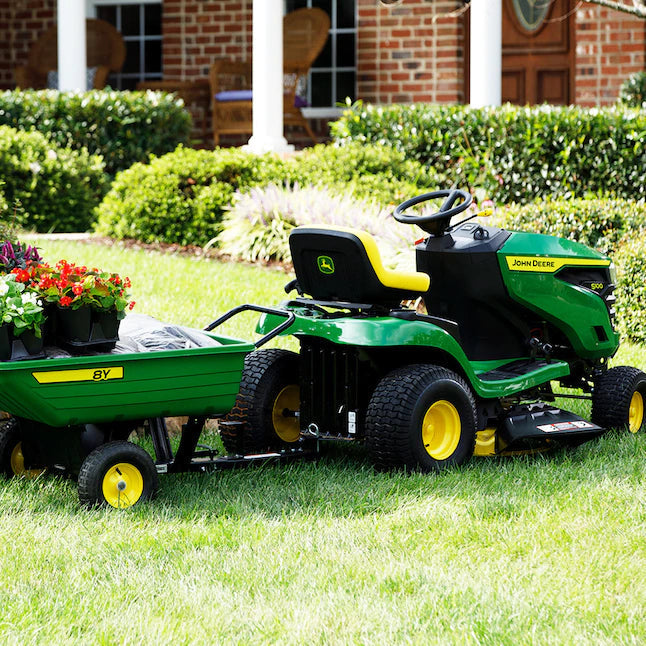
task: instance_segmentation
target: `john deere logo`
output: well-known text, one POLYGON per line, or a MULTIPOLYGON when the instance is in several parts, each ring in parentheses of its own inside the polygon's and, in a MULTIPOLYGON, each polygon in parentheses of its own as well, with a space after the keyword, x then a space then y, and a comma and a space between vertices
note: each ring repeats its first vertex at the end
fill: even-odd
POLYGON ((317 259, 317 265, 320 272, 324 274, 333 274, 335 270, 334 263, 331 257, 325 256, 319 256, 317 259))

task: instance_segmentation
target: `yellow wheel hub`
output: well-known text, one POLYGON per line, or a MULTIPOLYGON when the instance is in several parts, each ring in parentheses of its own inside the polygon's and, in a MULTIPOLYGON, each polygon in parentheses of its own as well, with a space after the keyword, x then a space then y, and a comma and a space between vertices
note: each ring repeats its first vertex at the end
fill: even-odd
POLYGON ((110 468, 106 473, 103 479, 102 488, 103 495, 107 503, 113 507, 118 508, 126 508, 135 504, 143 494, 144 486, 143 476, 137 467, 129 463, 118 463, 110 468))
POLYGON ((629 431, 636 434, 642 427, 644 420, 644 396, 639 392, 635 392, 632 397, 629 410, 629 431))
POLYGON ((458 411, 450 401, 440 400, 431 405, 425 414, 422 424, 422 439, 425 450, 434 460, 445 460, 453 454, 458 446, 461 434, 461 423, 458 411))
POLYGON ((276 398, 272 411, 272 421, 275 432, 282 441, 290 443, 296 442, 300 436, 300 427, 299 418, 296 413, 298 413, 300 406, 300 390, 297 385, 293 384, 287 386, 281 390, 276 398))
POLYGON ((44 469, 26 469, 25 467, 24 456, 22 450, 22 443, 18 442, 11 453, 10 459, 10 463, 12 471, 15 476, 20 476, 28 478, 35 478, 44 472, 44 469))

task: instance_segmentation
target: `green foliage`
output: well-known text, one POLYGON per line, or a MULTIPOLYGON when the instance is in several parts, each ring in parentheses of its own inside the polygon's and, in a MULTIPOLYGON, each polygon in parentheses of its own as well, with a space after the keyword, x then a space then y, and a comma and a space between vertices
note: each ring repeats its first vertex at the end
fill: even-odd
POLYGON ((93 210, 99 202, 103 194, 106 179, 101 158, 90 154, 84 149, 76 151, 68 148, 61 148, 37 132, 24 132, 5 126, 0 126, 0 176, 5 182, 3 189, 10 211, 15 208, 17 224, 40 231, 83 231, 91 226, 93 210))
POLYGON ((23 283, 16 281, 16 274, 1 274, 0 279, 0 324, 7 324, 13 326, 13 333, 18 336, 27 330, 33 330, 39 339, 41 335, 40 328, 45 320, 42 304, 39 300, 36 293, 27 289, 23 283))
POLYGON ((621 86, 619 97, 620 102, 630 107, 646 107, 646 71, 640 71, 630 76, 621 86))
POLYGON ((646 227, 639 234, 635 233, 627 237, 614 257, 618 273, 617 301, 616 308, 622 336, 635 343, 646 345, 646 227))
POLYGON ((175 149, 178 144, 188 142, 191 126, 190 116, 178 100, 167 94, 152 92, 121 92, 106 90, 98 90, 82 93, 68 93, 51 90, 33 91, 0 91, 0 125, 5 124, 24 130, 36 129, 58 145, 75 149, 87 148, 90 153, 101 154, 104 159, 106 171, 112 175, 136 162, 146 162, 150 153, 160 155, 175 149))
POLYGON ((97 232, 119 238, 132 238, 146 242, 166 242, 187 245, 204 245, 220 232, 223 208, 230 203, 236 188, 247 188, 267 181, 267 177, 279 175, 284 162, 275 157, 250 155, 237 149, 224 149, 212 151, 187 149, 180 146, 175 152, 151 160, 149 164, 137 164, 117 175, 111 189, 98 209, 97 232))
POLYGON ((646 224, 646 203, 643 199, 638 201, 622 199, 573 199, 569 200, 549 198, 521 206, 517 205, 504 206, 498 209, 497 215, 507 229, 535 232, 567 238, 605 251, 614 249, 626 232, 646 224))
POLYGON ((401 151, 407 156, 431 167, 446 178, 444 183, 479 188, 485 196, 500 202, 529 202, 541 196, 580 197, 605 191, 627 199, 646 196, 646 113, 618 107, 602 109, 545 106, 531 107, 504 106, 497 108, 475 109, 463 106, 406 105, 372 106, 358 102, 346 110, 342 118, 332 125, 332 134, 337 142, 381 143, 401 151))
POLYGON ((256 186, 274 185, 325 186, 340 192, 390 203, 417 193, 429 186, 435 186, 434 175, 426 171, 419 163, 406 161, 402 153, 388 148, 357 145, 346 147, 319 146, 286 159, 270 155, 253 155, 237 149, 218 149, 214 151, 198 151, 181 147, 171 153, 151 160, 149 164, 136 164, 118 175, 110 191, 99 208, 97 232, 121 239, 132 238, 147 242, 161 242, 198 245, 205 245, 221 232, 223 211, 231 204, 235 190, 245 192, 256 186))
POLYGON ((404 153, 391 147, 378 145, 367 145, 356 142, 348 142, 345 146, 325 145, 321 144, 305 150, 294 159, 295 177, 302 185, 306 184, 338 187, 345 193, 351 193, 354 197, 386 204, 397 203, 427 189, 437 189, 443 180, 434 171, 413 160, 407 159, 404 153))

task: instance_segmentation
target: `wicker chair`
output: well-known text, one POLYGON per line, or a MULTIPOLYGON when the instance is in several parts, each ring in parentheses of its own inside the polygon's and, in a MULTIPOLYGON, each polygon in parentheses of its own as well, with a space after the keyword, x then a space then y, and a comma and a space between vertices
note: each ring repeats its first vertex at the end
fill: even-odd
MULTIPOLYGON (((96 68, 93 83, 93 88, 98 89, 105 87, 109 73, 119 71, 125 60, 126 51, 125 44, 121 35, 110 23, 95 19, 86 19, 87 47, 87 68, 96 68)), ((42 34, 33 44, 29 53, 27 66, 15 68, 14 73, 18 88, 46 89, 48 72, 57 70, 57 27, 53 26, 42 34)))
MULTIPOLYGON (((304 103, 296 93, 300 78, 306 77, 310 68, 323 48, 328 37, 330 26, 330 19, 324 11, 318 8, 307 9, 303 8, 285 15, 283 22, 284 94, 284 124, 303 127, 313 142, 318 143, 315 135, 301 111, 304 103)), ((221 59, 214 62, 210 69, 212 121, 214 144, 219 146, 221 134, 243 134, 252 132, 251 63, 235 62, 221 59)))

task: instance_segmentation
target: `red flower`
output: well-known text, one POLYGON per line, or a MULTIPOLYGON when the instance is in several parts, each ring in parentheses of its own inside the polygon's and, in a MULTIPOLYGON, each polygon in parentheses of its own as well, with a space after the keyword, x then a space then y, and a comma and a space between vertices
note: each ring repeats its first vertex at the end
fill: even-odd
POLYGON ((79 283, 75 283, 72 287, 72 292, 77 296, 82 294, 83 292, 83 286, 79 283))
POLYGON ((30 275, 28 271, 24 269, 15 269, 11 272, 16 275, 16 281, 22 283, 27 283, 30 279, 30 275))
POLYGON ((59 301, 59 302, 62 307, 66 307, 70 305, 72 302, 72 298, 71 298, 67 296, 62 296, 59 301))

